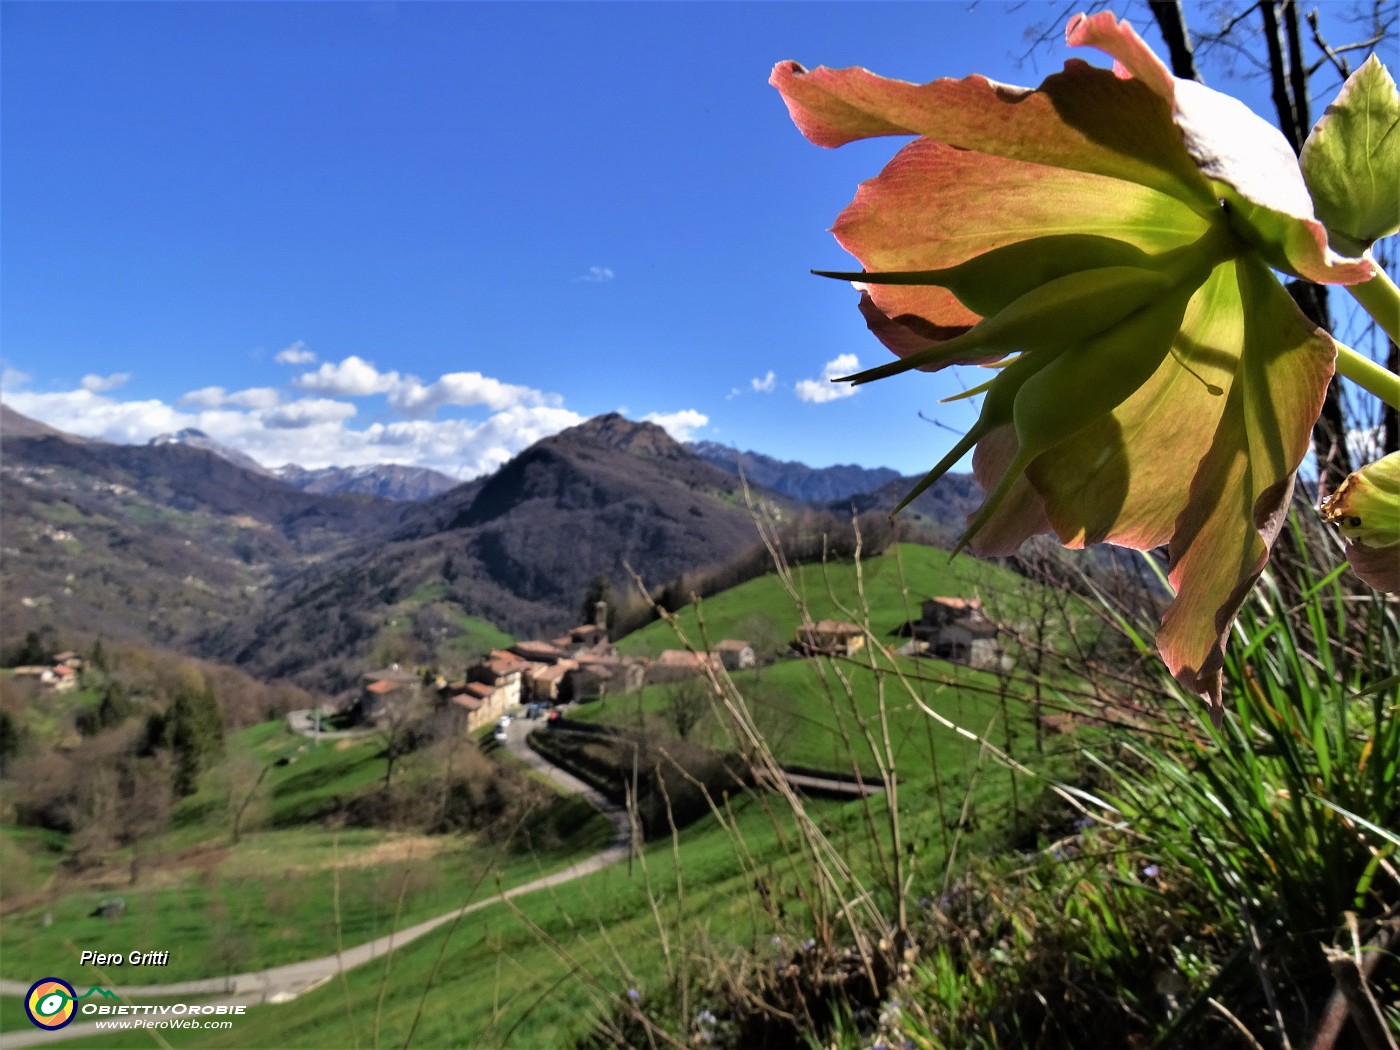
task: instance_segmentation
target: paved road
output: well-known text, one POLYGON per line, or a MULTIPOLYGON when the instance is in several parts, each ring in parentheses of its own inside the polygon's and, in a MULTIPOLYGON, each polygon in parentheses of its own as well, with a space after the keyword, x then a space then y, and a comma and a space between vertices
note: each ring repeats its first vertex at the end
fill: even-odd
MULTIPOLYGON (((615 837, 606 849, 568 868, 512 888, 386 936, 335 954, 278 967, 223 977, 145 986, 120 985, 119 994, 137 1000, 186 996, 203 1003, 281 1003, 289 1001, 345 971, 389 953, 466 914, 518 896, 578 879, 625 859, 631 851, 632 827, 628 813, 585 783, 549 763, 529 748, 524 739, 538 723, 517 720, 507 729, 506 749, 568 792, 583 795, 612 822, 615 837)), ((9 1050, 96 1034, 95 1023, 75 1023, 54 1033, 35 1029, 0 1034, 0 1049, 9 1050)), ((24 996, 30 984, 0 979, 0 995, 24 996)))
POLYGON ((361 738, 371 736, 377 731, 371 727, 358 727, 353 729, 318 731, 312 717, 314 709, 301 709, 288 712, 284 719, 289 732, 319 740, 332 741, 361 738))

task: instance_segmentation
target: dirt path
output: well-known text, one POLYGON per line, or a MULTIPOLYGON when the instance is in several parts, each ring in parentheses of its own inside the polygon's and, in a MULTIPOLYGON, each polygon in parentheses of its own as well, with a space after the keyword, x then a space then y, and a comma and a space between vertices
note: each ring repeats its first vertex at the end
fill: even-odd
MULTIPOLYGON (((471 912, 532 892, 576 880, 627 858, 631 851, 632 827, 628 813, 585 783, 554 766, 530 749, 524 740, 533 724, 518 720, 509 727, 505 747, 513 755, 558 785, 567 793, 582 795, 608 818, 614 827, 614 838, 606 849, 568 868, 512 888, 367 943, 337 953, 297 963, 223 977, 145 986, 122 985, 119 991, 123 998, 143 999, 188 996, 203 1003, 251 1004, 288 1002, 343 972, 385 955, 471 912)), ((97 1034, 95 1023, 75 1023, 55 1032, 37 1029, 0 1033, 0 1048, 8 1050, 97 1034)), ((0 979, 0 995, 24 996, 30 984, 0 979)))

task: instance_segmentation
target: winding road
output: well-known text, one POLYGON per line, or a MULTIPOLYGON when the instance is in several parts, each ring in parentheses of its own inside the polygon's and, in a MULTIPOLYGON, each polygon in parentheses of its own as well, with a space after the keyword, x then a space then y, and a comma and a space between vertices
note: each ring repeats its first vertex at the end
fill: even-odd
MULTIPOLYGON (((627 858, 632 851, 633 827, 628 813, 588 785, 542 758, 525 743, 532 725, 518 718, 507 728, 505 749, 568 793, 582 795, 611 821, 614 831, 612 842, 604 850, 563 870, 508 889, 407 928, 338 953, 278 967, 215 978, 142 986, 121 985, 120 995, 137 1000, 188 996, 204 1005, 278 1003, 290 1001, 346 971, 387 954, 460 917, 512 898, 579 879, 627 858)), ((35 1029, 0 1033, 0 1049, 9 1050, 97 1034, 96 1023, 75 1023, 57 1031, 35 1029)), ((30 984, 0 978, 0 994, 21 997, 27 993, 30 984)))

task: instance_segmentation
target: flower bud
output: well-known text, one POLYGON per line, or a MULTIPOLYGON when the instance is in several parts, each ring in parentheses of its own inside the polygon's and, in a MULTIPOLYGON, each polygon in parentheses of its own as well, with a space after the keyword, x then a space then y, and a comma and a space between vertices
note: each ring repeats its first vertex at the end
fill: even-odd
POLYGON ((1357 575, 1371 586, 1390 592, 1400 591, 1400 453, 1392 453, 1379 461, 1368 465, 1350 475, 1333 494, 1321 503, 1319 510, 1324 519, 1336 525, 1348 542, 1348 554, 1357 575))

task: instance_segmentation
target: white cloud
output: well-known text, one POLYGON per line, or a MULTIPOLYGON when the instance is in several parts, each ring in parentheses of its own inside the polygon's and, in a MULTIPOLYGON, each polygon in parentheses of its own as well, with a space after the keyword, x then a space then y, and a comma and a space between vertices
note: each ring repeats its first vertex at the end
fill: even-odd
POLYGON ((261 422, 269 427, 277 429, 302 429, 318 424, 343 422, 356 414, 357 410, 355 406, 346 402, 327 399, 301 399, 258 414, 261 422))
POLYGON ((235 407, 261 409, 277 407, 281 400, 281 396, 275 388, 266 387, 252 388, 230 393, 220 386, 210 386, 186 393, 179 398, 177 404, 197 406, 207 408, 235 407))
POLYGON ((314 363, 317 359, 316 354, 309 349, 304 342, 298 340, 275 355, 274 359, 277 363, 293 365, 302 365, 314 363))
POLYGON ((179 412, 159 400, 119 402, 87 389, 78 389, 64 392, 40 393, 21 391, 8 395, 7 400, 15 410, 66 432, 118 443, 142 443, 159 434, 191 426, 199 426, 194 416, 179 412))
POLYGON ((776 374, 770 369, 762 379, 755 377, 750 382, 753 391, 761 393, 770 393, 775 389, 776 383, 776 374))
POLYGON ((347 425, 358 410, 353 403, 326 398, 306 398, 283 404, 253 405, 249 390, 230 395, 217 387, 208 387, 181 398, 188 411, 157 401, 122 402, 86 389, 49 393, 7 392, 5 401, 18 411, 67 432, 116 443, 145 443, 157 435, 192 427, 270 467, 294 462, 308 468, 396 463, 430 467, 466 480, 490 472, 537 440, 583 422, 584 417, 553 403, 511 405, 479 421, 465 419, 377 422, 358 431, 347 425), (250 403, 237 406, 235 397, 250 403))
POLYGON ((80 384, 82 389, 94 393, 105 393, 119 388, 129 381, 132 373, 115 373, 105 377, 95 374, 88 374, 83 377, 80 384))
POLYGON ((386 393, 397 385, 401 379, 400 374, 396 371, 382 373, 372 364, 353 354, 337 364, 327 362, 322 364, 316 371, 303 373, 293 380, 294 386, 311 392, 344 397, 360 397, 386 393))
POLYGON ((543 407, 559 406, 561 397, 526 386, 507 383, 475 371, 447 373, 427 384, 416 376, 392 371, 381 372, 375 365, 353 355, 337 363, 323 363, 317 370, 301 374, 293 380, 293 385, 302 390, 337 397, 363 397, 385 395, 390 407, 410 418, 429 418, 442 406, 483 407, 499 412, 520 405, 543 407))
POLYGON ((32 380, 32 375, 5 365, 0 370, 0 390, 9 391, 14 391, 28 384, 32 380))
POLYGON ((209 386, 188 392, 180 397, 177 402, 179 404, 206 407, 217 407, 226 403, 229 393, 221 386, 209 386))
POLYGON ((442 405, 472 406, 481 405, 497 411, 523 404, 539 405, 558 402, 558 396, 547 395, 528 387, 505 383, 477 372, 446 373, 433 383, 425 385, 414 376, 403 377, 387 392, 390 405, 403 414, 414 417, 430 416, 442 405))
POLYGON ((584 421, 584 417, 566 409, 550 406, 517 406, 494 414, 481 423, 460 419, 438 421, 414 420, 372 425, 360 434, 365 445, 353 460, 344 453, 338 463, 404 462, 433 468, 465 479, 491 472, 536 441, 584 421))
POLYGON ((684 442, 693 440, 696 431, 708 426, 710 417, 696 410, 688 409, 670 413, 651 413, 643 417, 643 421, 653 423, 662 427, 677 441, 684 442))
POLYGON ((595 265, 590 266, 587 273, 574 278, 575 282, 594 283, 606 283, 612 281, 615 277, 615 273, 611 267, 595 265))
POLYGON ((821 380, 804 379, 797 382, 794 389, 798 399, 811 403, 824 403, 848 397, 856 393, 857 388, 852 385, 839 385, 830 381, 835 377, 850 374, 859 370, 859 360, 855 354, 843 354, 830 361, 823 367, 821 380))

